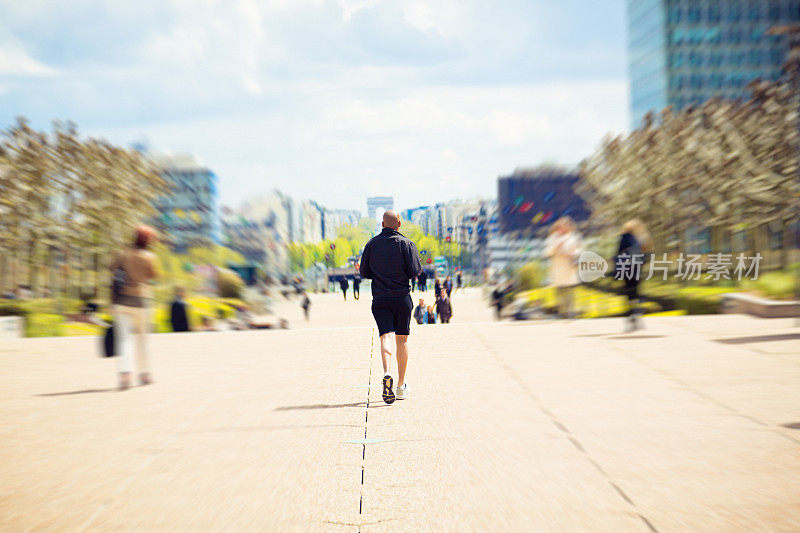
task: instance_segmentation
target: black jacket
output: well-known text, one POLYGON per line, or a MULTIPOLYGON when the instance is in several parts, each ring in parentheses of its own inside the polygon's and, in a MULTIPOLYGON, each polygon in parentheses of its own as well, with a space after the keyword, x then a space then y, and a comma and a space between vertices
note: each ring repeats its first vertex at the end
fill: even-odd
POLYGON ((383 228, 380 234, 374 237, 365 245, 360 262, 360 273, 363 278, 372 279, 372 297, 394 297, 401 298, 410 294, 410 287, 409 280, 421 272, 422 268, 415 244, 397 231, 389 228, 383 228))
POLYGON ((171 320, 172 330, 175 332, 185 332, 189 331, 188 316, 187 318, 186 303, 180 300, 174 300, 171 306, 171 320))
POLYGON ((436 301, 436 310, 442 320, 449 320, 452 316, 452 306, 449 298, 443 298, 439 297, 436 301))

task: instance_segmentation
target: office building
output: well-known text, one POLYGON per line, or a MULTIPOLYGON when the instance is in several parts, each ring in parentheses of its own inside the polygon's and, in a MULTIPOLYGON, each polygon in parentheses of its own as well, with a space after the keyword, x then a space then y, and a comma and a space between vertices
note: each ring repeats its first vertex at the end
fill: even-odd
POLYGON ((786 41, 782 37, 766 35, 773 26, 800 22, 800 0, 627 0, 627 11, 631 124, 636 127, 648 111, 657 112, 670 105, 680 108, 717 96, 729 99, 745 99, 749 97, 747 86, 754 79, 778 79, 788 50, 786 41))
POLYGON ((290 198, 276 190, 268 194, 248 200, 235 210, 227 209, 223 210, 222 225, 225 245, 243 255, 248 263, 255 264, 270 273, 285 272, 289 268, 287 245, 290 241, 291 209, 292 203, 290 198))
POLYGON ((166 243, 175 251, 183 253, 192 247, 207 247, 220 242, 220 223, 218 205, 217 177, 213 172, 199 163, 194 156, 187 154, 161 154, 145 153, 168 184, 169 191, 154 201, 154 207, 158 214, 152 222, 159 232, 161 240, 166 243))
POLYGON ((498 199, 499 229, 504 234, 510 234, 522 238, 541 237, 545 235, 550 225, 561 216, 569 216, 578 223, 588 220, 590 213, 588 207, 582 198, 574 192, 573 188, 580 178, 576 173, 553 167, 544 167, 533 169, 516 169, 512 175, 498 178, 498 199))

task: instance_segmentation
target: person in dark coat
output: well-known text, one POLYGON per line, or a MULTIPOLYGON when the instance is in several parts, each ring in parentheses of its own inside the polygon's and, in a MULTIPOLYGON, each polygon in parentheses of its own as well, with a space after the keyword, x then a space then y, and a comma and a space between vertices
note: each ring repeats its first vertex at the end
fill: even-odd
POLYGON ((187 306, 184 300, 185 296, 185 290, 180 287, 176 289, 176 297, 171 306, 170 319, 173 332, 188 332, 190 329, 187 312, 187 306))
POLYGON ((378 331, 384 373, 382 397, 388 405, 396 399, 406 399, 409 388, 405 380, 408 358, 408 339, 413 308, 413 302, 410 295, 410 280, 419 274, 422 269, 416 245, 398 231, 401 225, 400 215, 393 211, 385 211, 383 217, 381 233, 372 238, 364 247, 360 264, 360 273, 362 277, 372 280, 371 288, 373 299, 371 307, 378 331), (394 381, 389 371, 390 359, 393 351, 396 356, 398 371, 397 389, 393 391, 394 381))
POLYGON ((427 279, 427 275, 424 269, 420 272, 420 273, 417 279, 417 284, 418 290, 422 291, 423 292, 427 290, 427 285, 426 287, 427 279))
POLYGON ((303 292, 301 298, 301 307, 303 308, 306 321, 309 321, 310 317, 310 310, 311 302, 309 297, 307 293, 303 292))
POLYGON ((341 276, 339 281, 340 287, 342 291, 345 302, 346 300, 346 294, 349 287, 349 283, 346 277, 347 276, 341 276))
POLYGON ((456 277, 456 292, 458 292, 462 287, 462 272, 458 270, 456 277))
POLYGON ((445 289, 442 289, 439 296, 436 301, 436 311, 439 318, 439 322, 443 324, 449 323, 449 322, 452 317, 452 308, 450 299, 445 289))
POLYGON ((354 275, 353 286, 353 295, 356 300, 358 300, 360 296, 360 288, 361 278, 359 274, 358 273, 354 275))
POLYGON ((638 291, 638 287, 642 274, 641 270, 645 262, 645 254, 649 253, 652 247, 649 235, 642 221, 638 219, 633 219, 628 221, 623 225, 617 254, 614 258, 615 270, 615 279, 623 281, 624 285, 624 292, 628 301, 628 313, 624 330, 628 332, 644 328, 641 318, 642 313, 639 307, 640 297, 638 291))
POLYGON ((442 289, 441 281, 439 280, 438 276, 435 276, 434 281, 434 294, 437 299, 442 289))
POLYGON ((453 287, 452 280, 450 276, 447 276, 443 287, 446 291, 448 298, 451 296, 452 288, 453 287))

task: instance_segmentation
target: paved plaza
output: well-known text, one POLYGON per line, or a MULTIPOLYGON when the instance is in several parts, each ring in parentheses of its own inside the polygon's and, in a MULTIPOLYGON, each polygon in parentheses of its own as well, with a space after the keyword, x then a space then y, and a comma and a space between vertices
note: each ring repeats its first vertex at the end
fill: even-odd
POLYGON ((494 323, 477 289, 453 296, 454 324, 412 327, 408 401, 382 403, 380 356, 370 315, 368 290, 358 303, 335 294, 314 296, 311 321, 305 324, 297 302, 279 302, 276 310, 291 321, 292 330, 152 335, 154 385, 115 392, 115 360, 99 359, 97 338, 27 339, 0 344, 0 530, 5 531, 278 531, 739 531, 800 529, 800 331, 790 319, 767 320, 735 315, 649 318, 644 331, 623 335, 621 319, 494 323))

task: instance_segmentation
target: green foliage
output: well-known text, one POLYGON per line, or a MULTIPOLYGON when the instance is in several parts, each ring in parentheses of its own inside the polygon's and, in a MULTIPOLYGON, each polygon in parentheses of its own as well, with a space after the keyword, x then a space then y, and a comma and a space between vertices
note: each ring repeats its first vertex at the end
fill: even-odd
POLYGON ((244 283, 240 276, 234 272, 226 269, 220 269, 218 276, 218 286, 219 296, 226 298, 240 298, 244 287, 244 283))
MULTIPOLYGON (((343 226, 337 230, 337 238, 333 241, 327 240, 317 243, 291 243, 288 248, 291 269, 296 272, 301 272, 316 263, 321 263, 336 267, 346 266, 349 258, 360 254, 364 246, 373 235, 374 227, 374 222, 369 219, 363 219, 357 226, 343 226), (332 253, 329 247, 332 242, 336 247, 332 253), (327 253, 332 258, 326 262, 325 257, 327 253)), ((421 261, 438 256, 444 256, 458 258, 462 252, 461 246, 456 243, 448 243, 430 235, 426 235, 418 225, 403 223, 400 230, 403 234, 414 242, 420 252, 426 251, 427 255, 420 255, 421 261)))
POLYGON ((35 313, 29 313, 26 318, 26 337, 44 337, 59 336, 63 335, 63 316, 57 314, 35 313))
POLYGON ((767 298, 782 300, 792 300, 795 296, 795 285, 797 281, 797 275, 790 271, 778 271, 761 274, 756 280, 743 280, 742 287, 746 290, 754 291, 767 298))
POLYGON ((547 272, 544 266, 539 261, 532 261, 519 268, 517 275, 517 286, 523 291, 537 288, 542 286, 547 275, 547 272))

